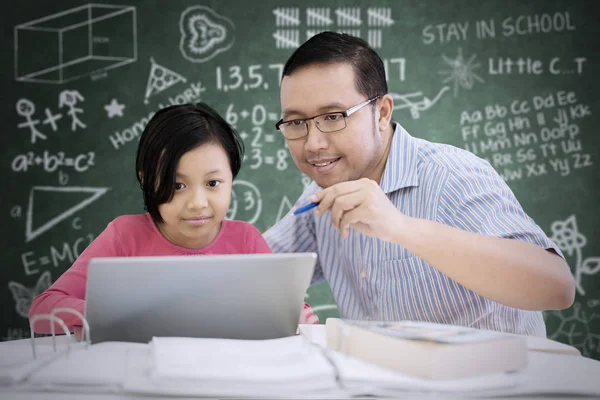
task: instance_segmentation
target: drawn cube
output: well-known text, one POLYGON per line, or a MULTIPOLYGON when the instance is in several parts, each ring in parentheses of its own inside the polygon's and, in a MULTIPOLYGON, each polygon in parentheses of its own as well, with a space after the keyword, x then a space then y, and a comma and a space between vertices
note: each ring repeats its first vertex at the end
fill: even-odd
POLYGON ((88 4, 15 26, 14 31, 15 79, 19 81, 54 83, 63 83, 134 62, 137 58, 136 11, 135 7, 103 4, 88 4))

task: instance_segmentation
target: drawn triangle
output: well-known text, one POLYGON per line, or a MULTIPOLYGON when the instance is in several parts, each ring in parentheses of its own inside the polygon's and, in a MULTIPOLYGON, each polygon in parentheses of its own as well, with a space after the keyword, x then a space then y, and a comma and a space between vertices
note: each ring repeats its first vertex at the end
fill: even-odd
POLYGON ((187 82, 186 78, 179 74, 156 63, 152 56, 150 59, 151 63, 151 67, 146 88, 144 103, 148 104, 148 98, 169 88, 179 82, 187 82), (156 84, 161 80, 164 81, 164 86, 160 87, 156 84))
POLYGON ((33 186, 30 192, 28 207, 26 217, 26 242, 29 242, 80 210, 92 203, 107 192, 110 188, 78 187, 63 187, 41 186, 33 186), (33 220, 34 198, 36 194, 42 192, 65 193, 89 193, 90 195, 82 201, 61 212, 40 226, 33 229, 33 220))
POLYGON ((279 221, 285 214, 291 210, 292 206, 291 201, 290 203, 289 199, 285 196, 284 195, 281 201, 275 223, 279 221))

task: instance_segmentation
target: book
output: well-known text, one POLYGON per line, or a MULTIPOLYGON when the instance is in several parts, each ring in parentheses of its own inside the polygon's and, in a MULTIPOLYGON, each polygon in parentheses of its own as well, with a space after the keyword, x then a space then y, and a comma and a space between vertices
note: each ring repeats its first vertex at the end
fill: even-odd
POLYGON ((575 356, 582 356, 581 352, 575 347, 558 341, 543 337, 527 336, 527 346, 529 352, 539 352, 559 354, 575 356))
POLYGON ((445 380, 466 378, 496 373, 504 373, 522 370, 527 366, 527 340, 526 336, 512 335, 464 327, 422 322, 404 321, 392 322, 343 320, 336 318, 327 318, 326 325, 327 347, 332 350, 402 373, 430 380, 445 380))

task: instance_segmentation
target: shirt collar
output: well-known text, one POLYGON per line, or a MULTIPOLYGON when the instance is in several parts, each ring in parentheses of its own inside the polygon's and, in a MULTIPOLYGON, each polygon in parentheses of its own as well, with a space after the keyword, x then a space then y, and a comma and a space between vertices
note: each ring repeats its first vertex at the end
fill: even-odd
POLYGON ((380 182, 380 187, 386 194, 403 188, 417 186, 419 185, 419 178, 417 166, 419 147, 417 141, 404 130, 399 123, 395 123, 396 127, 393 136, 386 164, 380 182))

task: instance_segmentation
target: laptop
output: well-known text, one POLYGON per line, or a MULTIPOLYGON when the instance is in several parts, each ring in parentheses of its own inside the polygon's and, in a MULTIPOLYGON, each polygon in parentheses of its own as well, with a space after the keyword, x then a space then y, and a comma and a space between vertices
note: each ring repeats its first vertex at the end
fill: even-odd
POLYGON ((269 254, 123 257, 92 258, 88 270, 85 316, 90 328, 90 337, 92 344, 106 341, 149 342, 153 336, 244 339, 273 339, 296 334, 299 318, 303 308, 305 293, 311 281, 317 257, 315 253, 277 253, 269 254))

